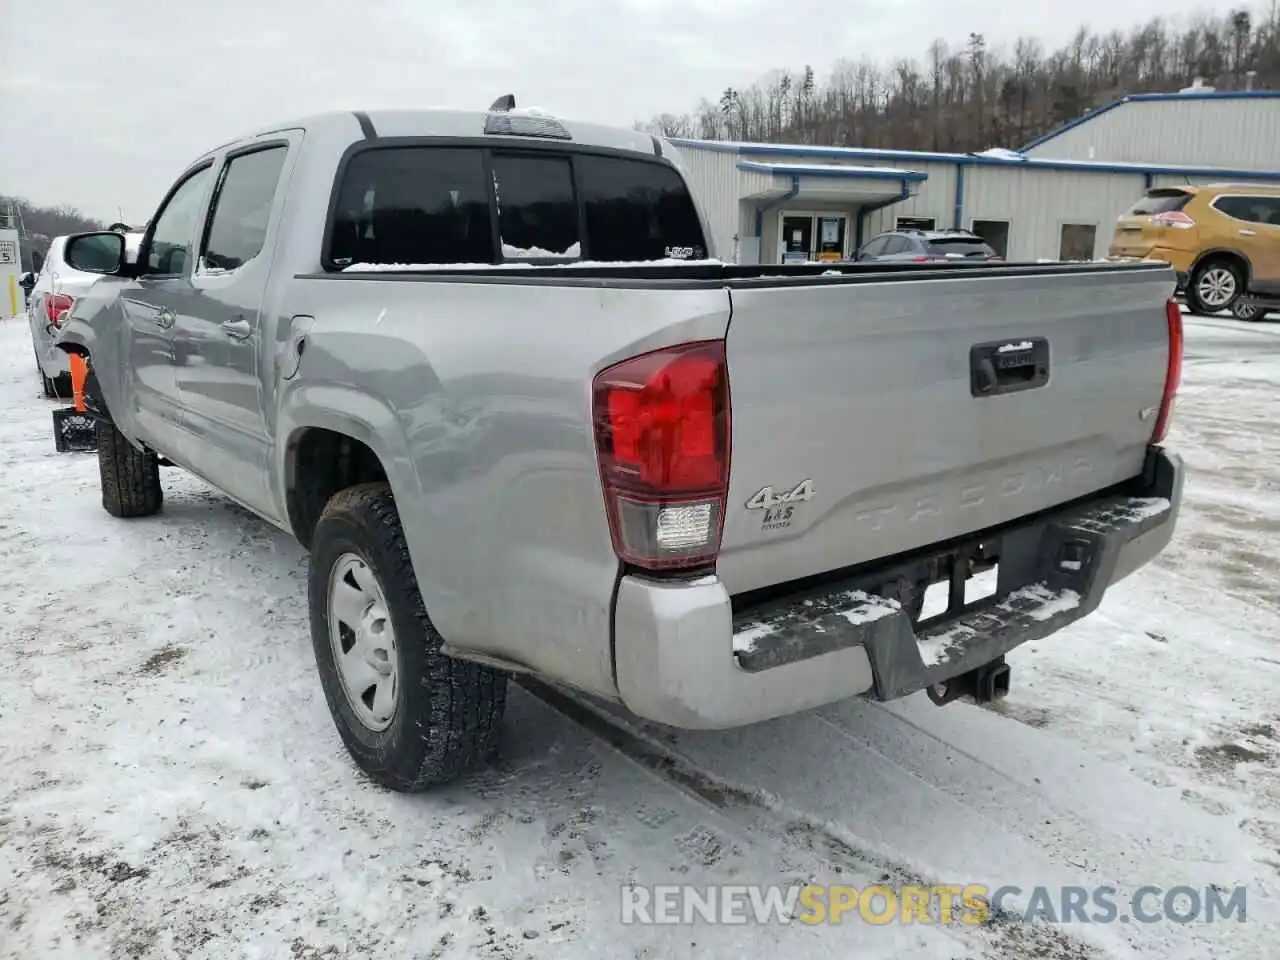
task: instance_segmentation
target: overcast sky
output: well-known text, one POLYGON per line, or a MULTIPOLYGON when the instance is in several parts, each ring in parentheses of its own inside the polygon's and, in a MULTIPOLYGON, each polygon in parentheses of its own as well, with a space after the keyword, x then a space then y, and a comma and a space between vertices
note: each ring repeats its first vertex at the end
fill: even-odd
POLYGON ((745 86, 771 68, 812 64, 820 78, 840 59, 922 57, 935 37, 960 47, 971 30, 986 33, 989 46, 1032 34, 1051 46, 1065 42, 1081 22, 1100 30, 1127 28, 1158 14, 1177 20, 1227 6, 1219 0, 1077 0, 1069 5, 1042 0, 480 0, 473 5, 442 0, 215 0, 205 3, 110 0, 0 0, 6 50, 0 71, 0 194, 18 194, 40 203, 68 203, 104 220, 147 220, 167 186, 188 162, 208 148, 259 126, 325 109, 430 106, 482 108, 503 92, 566 117, 624 125, 663 112, 683 113, 730 85, 745 86))

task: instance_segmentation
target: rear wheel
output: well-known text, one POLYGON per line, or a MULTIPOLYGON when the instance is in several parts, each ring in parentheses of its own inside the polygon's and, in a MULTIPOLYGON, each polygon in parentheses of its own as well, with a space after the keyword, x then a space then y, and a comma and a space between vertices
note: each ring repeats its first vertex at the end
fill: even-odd
POLYGON ((1244 290, 1244 271, 1236 261, 1220 257, 1208 259, 1196 267, 1189 280, 1186 293, 1188 305, 1195 313, 1214 313, 1229 310, 1244 290))
POLYGON ((99 420, 96 424, 98 456, 103 507, 110 515, 120 518, 144 517, 156 514, 162 507, 163 495, 160 483, 158 458, 153 454, 138 449, 125 438, 113 424, 99 420))
POLYGON ((431 623, 421 597, 390 488, 386 483, 365 483, 338 492, 327 503, 313 534, 308 584, 312 641, 325 697, 343 742, 359 768, 379 784, 397 791, 412 792, 453 780, 495 752, 505 704, 506 677, 493 669, 446 656, 441 650, 443 640, 431 623))

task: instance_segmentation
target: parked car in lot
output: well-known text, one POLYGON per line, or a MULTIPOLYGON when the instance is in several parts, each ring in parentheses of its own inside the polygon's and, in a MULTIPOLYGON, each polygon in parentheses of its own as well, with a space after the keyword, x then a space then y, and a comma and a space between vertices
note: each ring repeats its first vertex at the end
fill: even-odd
POLYGON ((1196 185, 1150 188, 1143 198, 1117 220, 1109 256, 1160 261, 1170 264, 1177 272, 1179 288, 1192 312, 1205 314, 1231 310, 1237 299, 1248 292, 1273 299, 1280 296, 1280 186, 1243 184, 1196 185))
POLYGON ((998 261, 1002 259, 993 248, 977 235, 965 230, 953 229, 934 230, 902 229, 878 234, 858 250, 855 256, 856 261, 907 262, 926 263, 959 260, 998 261))
MULTIPOLYGON (((99 274, 77 270, 66 262, 64 253, 67 236, 53 238, 40 270, 28 290, 26 307, 38 373, 40 377, 44 396, 70 398, 72 391, 67 354, 53 347, 58 329, 77 301, 100 278, 99 274)), ((126 234, 128 248, 135 257, 141 234, 126 234)))
POLYGON ((159 466, 179 465, 295 537, 308 549, 311 635, 325 697, 347 750, 374 780, 401 791, 454 778, 495 746, 509 673, 528 673, 678 728, 730 728, 860 695, 887 701, 924 689, 937 701, 998 698, 1009 686, 1004 654, 1092 612, 1110 585, 1151 560, 1171 539, 1182 488, 1182 460, 1162 447, 1180 374, 1182 326, 1167 265, 846 264, 735 266, 720 264, 671 148, 649 135, 494 108, 487 112, 333 113, 273 128, 208 152, 181 174, 150 223, 135 265, 115 233, 85 234, 67 242, 70 263, 102 275, 60 330, 59 347, 88 356, 87 404, 97 423, 102 505, 118 518, 152 515, 163 506, 159 466), (944 601, 925 614, 925 593, 938 586, 944 601))

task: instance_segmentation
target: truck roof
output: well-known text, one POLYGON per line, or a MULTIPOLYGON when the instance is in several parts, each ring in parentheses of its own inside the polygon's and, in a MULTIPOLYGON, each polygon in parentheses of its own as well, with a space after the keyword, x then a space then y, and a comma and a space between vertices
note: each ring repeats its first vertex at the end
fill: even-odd
MULTIPOLYGON (((660 139, 640 131, 554 117, 542 111, 520 108, 509 111, 461 110, 438 108, 426 108, 414 110, 328 111, 286 122, 273 124, 206 151, 206 156, 237 143, 289 129, 301 129, 309 132, 338 133, 346 132, 354 141, 361 138, 432 137, 474 138, 485 136, 487 122, 494 116, 502 116, 551 119, 569 132, 570 138, 565 143, 635 152, 649 156, 665 154, 673 159, 676 152, 665 148, 660 139)), ((528 135, 516 135, 514 139, 529 139, 528 135)))

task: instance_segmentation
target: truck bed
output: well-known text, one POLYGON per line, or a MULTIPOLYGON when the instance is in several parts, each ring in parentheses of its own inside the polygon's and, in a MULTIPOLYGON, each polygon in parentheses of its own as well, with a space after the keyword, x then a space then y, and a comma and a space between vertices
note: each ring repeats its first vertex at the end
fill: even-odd
MULTIPOLYGON (((1139 474, 1163 389, 1169 351, 1164 305, 1174 288, 1174 274, 1159 264, 868 264, 743 266, 713 263, 672 265, 580 265, 402 269, 301 275, 298 279, 384 284, 449 284, 691 291, 726 290, 729 302, 726 341, 732 404, 732 461, 718 574, 734 595, 944 541, 1095 492, 1139 474), (983 394, 973 382, 983 358, 996 365, 1012 353, 1041 365, 1036 382, 1018 384, 1029 368, 1011 369, 1012 387, 1000 384, 983 394), (779 499, 798 489, 802 496, 784 506, 779 499), (1027 345, 1031 354, 1007 349, 1027 345)), ((531 317, 548 308, 545 300, 523 299, 531 317)), ((612 352, 595 360, 597 368, 620 353, 612 352)))

